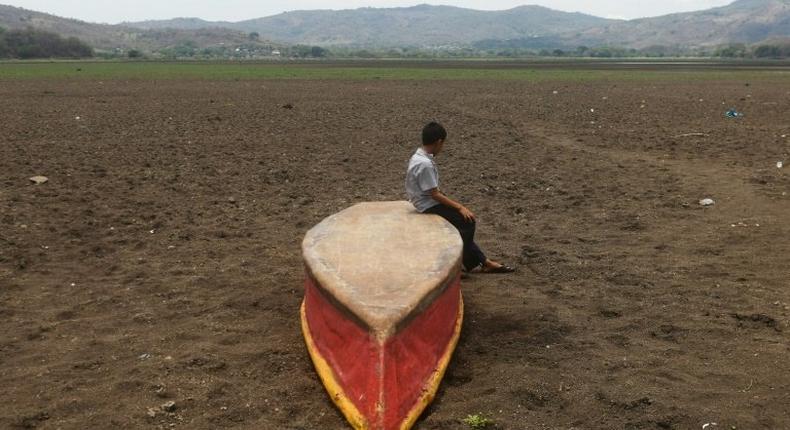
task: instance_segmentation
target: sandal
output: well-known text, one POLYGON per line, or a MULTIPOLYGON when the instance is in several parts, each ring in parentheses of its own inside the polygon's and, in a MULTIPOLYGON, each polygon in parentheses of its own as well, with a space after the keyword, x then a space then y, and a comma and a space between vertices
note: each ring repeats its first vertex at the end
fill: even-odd
POLYGON ((515 272, 516 269, 507 265, 501 265, 500 267, 492 268, 483 268, 481 269, 481 273, 490 274, 502 274, 511 273, 515 272))

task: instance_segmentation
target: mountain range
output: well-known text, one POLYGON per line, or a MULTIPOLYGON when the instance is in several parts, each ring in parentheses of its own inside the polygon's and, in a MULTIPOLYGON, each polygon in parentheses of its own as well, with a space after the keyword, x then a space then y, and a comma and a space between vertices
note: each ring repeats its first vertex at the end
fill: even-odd
POLYGON ((139 22, 125 24, 133 27, 143 29, 219 27, 259 33, 261 37, 282 42, 332 46, 339 45, 373 46, 382 47, 468 44, 485 39, 509 39, 555 35, 559 32, 585 30, 612 23, 613 21, 579 13, 566 13, 538 6, 523 6, 503 11, 481 11, 448 6, 419 5, 405 8, 363 8, 351 10, 323 10, 288 12, 272 16, 233 23, 229 22, 210 22, 193 19, 139 22))
POLYGON ((521 41, 523 46, 557 47, 598 46, 614 46, 640 49, 653 46, 706 47, 735 43, 753 44, 765 40, 790 36, 790 0, 738 0, 726 6, 700 11, 631 20, 612 20, 579 13, 562 12, 538 6, 524 6, 502 11, 481 11, 456 7, 423 5, 400 8, 364 8, 349 10, 320 10, 288 12, 272 16, 236 22, 206 21, 196 18, 190 18, 124 23, 117 25, 93 24, 13 7, 0 5, 0 26, 10 28, 31 26, 48 30, 67 36, 76 36, 100 49, 125 48, 154 49, 188 40, 200 46, 223 43, 230 44, 248 43, 252 40, 289 44, 364 47, 418 47, 469 46, 482 41, 521 41))
POLYGON ((672 14, 659 17, 630 20, 587 29, 567 39, 576 43, 591 46, 612 45, 642 48, 658 45, 669 46, 713 46, 734 43, 752 44, 766 40, 790 36, 790 0, 739 0, 726 6, 696 12, 672 14))
POLYGON ((259 44, 264 46, 267 42, 260 40, 250 40, 248 33, 232 29, 219 27, 186 29, 172 27, 152 30, 147 30, 125 25, 96 24, 73 19, 63 18, 53 15, 0 4, 0 26, 8 30, 31 28, 48 31, 66 37, 76 37, 97 49, 107 51, 136 49, 151 52, 183 44, 187 41, 200 48, 223 45, 259 44))

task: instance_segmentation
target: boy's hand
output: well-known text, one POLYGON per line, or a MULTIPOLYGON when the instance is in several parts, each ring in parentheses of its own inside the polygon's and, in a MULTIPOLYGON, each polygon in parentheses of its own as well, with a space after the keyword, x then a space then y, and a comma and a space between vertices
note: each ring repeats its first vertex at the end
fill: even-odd
POLYGON ((476 219, 474 213, 470 211, 470 210, 463 206, 461 206, 458 210, 459 212, 465 220, 469 222, 473 222, 477 220, 476 219))

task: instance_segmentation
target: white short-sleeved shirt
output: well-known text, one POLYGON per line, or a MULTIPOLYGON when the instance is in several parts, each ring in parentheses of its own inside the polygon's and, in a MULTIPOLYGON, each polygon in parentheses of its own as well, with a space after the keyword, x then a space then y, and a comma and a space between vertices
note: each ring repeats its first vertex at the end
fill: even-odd
POLYGON ((439 176, 437 167, 433 159, 433 155, 428 153, 422 148, 418 148, 411 158, 409 162, 406 174, 405 185, 406 193, 409 200, 420 213, 440 203, 431 197, 431 190, 439 187, 439 176))

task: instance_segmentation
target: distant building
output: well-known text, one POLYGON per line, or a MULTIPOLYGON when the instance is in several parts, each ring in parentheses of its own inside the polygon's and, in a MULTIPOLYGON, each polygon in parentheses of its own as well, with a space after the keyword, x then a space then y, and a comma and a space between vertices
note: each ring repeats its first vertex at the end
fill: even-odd
POLYGON ((273 50, 272 52, 272 56, 277 56, 277 57, 281 56, 281 52, 278 50, 273 50))

